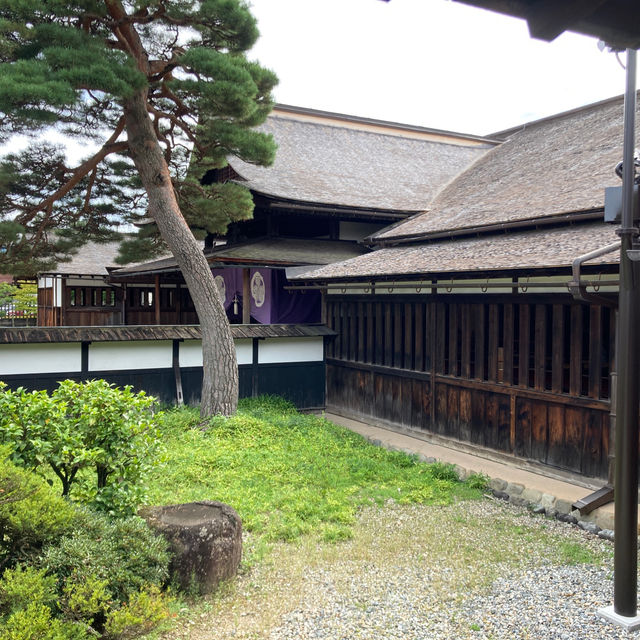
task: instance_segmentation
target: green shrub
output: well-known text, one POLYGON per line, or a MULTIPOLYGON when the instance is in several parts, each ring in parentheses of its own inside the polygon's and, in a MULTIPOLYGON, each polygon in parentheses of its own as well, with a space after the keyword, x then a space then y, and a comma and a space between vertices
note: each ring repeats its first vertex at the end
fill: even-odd
POLYGON ((70 495, 72 486, 77 487, 73 498, 112 514, 131 514, 144 499, 144 477, 155 461, 160 448, 152 409, 156 400, 142 392, 134 394, 129 386, 120 389, 100 379, 81 383, 65 380, 50 396, 44 391, 8 390, 0 382, 0 441, 12 446, 12 461, 25 467, 39 470, 47 464, 62 484, 62 496, 70 495), (91 468, 94 472, 93 481, 89 482, 85 472, 91 468))
POLYGON ((161 593, 157 587, 152 587, 132 595, 128 603, 120 608, 112 610, 108 615, 104 630, 106 638, 123 640, 136 637, 149 632, 161 622, 167 618, 169 614, 167 599, 161 593))
POLYGON ((32 603, 25 609, 19 610, 8 617, 6 621, 0 623, 0 637, 4 640, 88 640, 96 635, 90 635, 83 625, 65 621, 54 618, 50 608, 44 605, 32 603))
POLYGON ((69 589, 71 584, 94 581, 105 581, 109 599, 118 602, 127 602, 130 595, 152 585, 160 586, 167 580, 169 556, 165 539, 156 535, 141 518, 134 516, 112 520, 104 514, 85 510, 76 521, 70 534, 61 539, 59 543, 46 549, 42 561, 42 566, 57 577, 69 589))
POLYGON ((0 567, 8 566, 37 554, 45 544, 50 543, 59 538, 68 530, 77 515, 72 505, 56 494, 44 480, 33 473, 18 467, 5 457, 9 451, 5 448, 0 448, 0 567))
POLYGON ((433 478, 442 481, 455 483, 459 482, 459 475, 454 465, 449 463, 439 462, 435 462, 428 466, 430 474, 433 478))
POLYGON ((29 566, 18 565, 15 569, 6 569, 0 580, 0 615, 5 616, 27 608, 32 603, 48 606, 55 604, 57 598, 55 577, 45 575, 46 571, 29 566))

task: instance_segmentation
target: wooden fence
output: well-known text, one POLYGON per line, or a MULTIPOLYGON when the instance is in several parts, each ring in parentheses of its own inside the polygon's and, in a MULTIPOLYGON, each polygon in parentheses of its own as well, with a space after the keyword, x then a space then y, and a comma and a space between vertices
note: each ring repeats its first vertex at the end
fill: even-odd
POLYGON ((610 398, 615 336, 615 310, 608 306, 580 304, 565 296, 500 296, 488 294, 472 296, 328 295, 326 304, 327 324, 339 334, 327 350, 327 408, 353 417, 378 420, 391 425, 428 432, 588 476, 606 477, 608 472, 610 398))

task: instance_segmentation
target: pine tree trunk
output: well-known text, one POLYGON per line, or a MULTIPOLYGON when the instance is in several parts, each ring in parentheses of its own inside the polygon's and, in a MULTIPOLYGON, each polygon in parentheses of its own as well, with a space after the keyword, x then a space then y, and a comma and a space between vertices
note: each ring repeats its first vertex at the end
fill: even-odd
POLYGON ((209 264, 180 211, 170 177, 169 171, 146 108, 146 101, 143 93, 137 93, 125 104, 126 128, 130 152, 148 197, 150 214, 157 224, 161 235, 171 251, 182 273, 192 298, 201 325, 203 360, 203 380, 201 400, 201 417, 207 417, 217 414, 230 415, 236 411, 238 396, 238 371, 234 344, 229 324, 209 264))

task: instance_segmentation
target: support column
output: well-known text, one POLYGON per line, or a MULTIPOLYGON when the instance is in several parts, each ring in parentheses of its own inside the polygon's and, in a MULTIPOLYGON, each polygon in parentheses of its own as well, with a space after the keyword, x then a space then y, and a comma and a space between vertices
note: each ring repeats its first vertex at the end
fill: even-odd
POLYGON ((243 268, 243 289, 242 312, 242 324, 250 324, 251 320, 250 314, 251 308, 250 279, 250 268, 243 268))

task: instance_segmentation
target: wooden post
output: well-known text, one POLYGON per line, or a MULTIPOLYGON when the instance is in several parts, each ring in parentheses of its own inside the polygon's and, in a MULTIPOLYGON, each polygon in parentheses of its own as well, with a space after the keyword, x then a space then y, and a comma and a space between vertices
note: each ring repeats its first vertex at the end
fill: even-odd
POLYGON ((243 268, 243 289, 242 312, 242 324, 250 324, 251 320, 250 314, 251 306, 250 283, 250 268, 243 268))
POLYGON ((161 325, 160 304, 160 278, 159 274, 155 274, 155 289, 154 293, 155 305, 154 307, 155 311, 155 325, 161 325))

